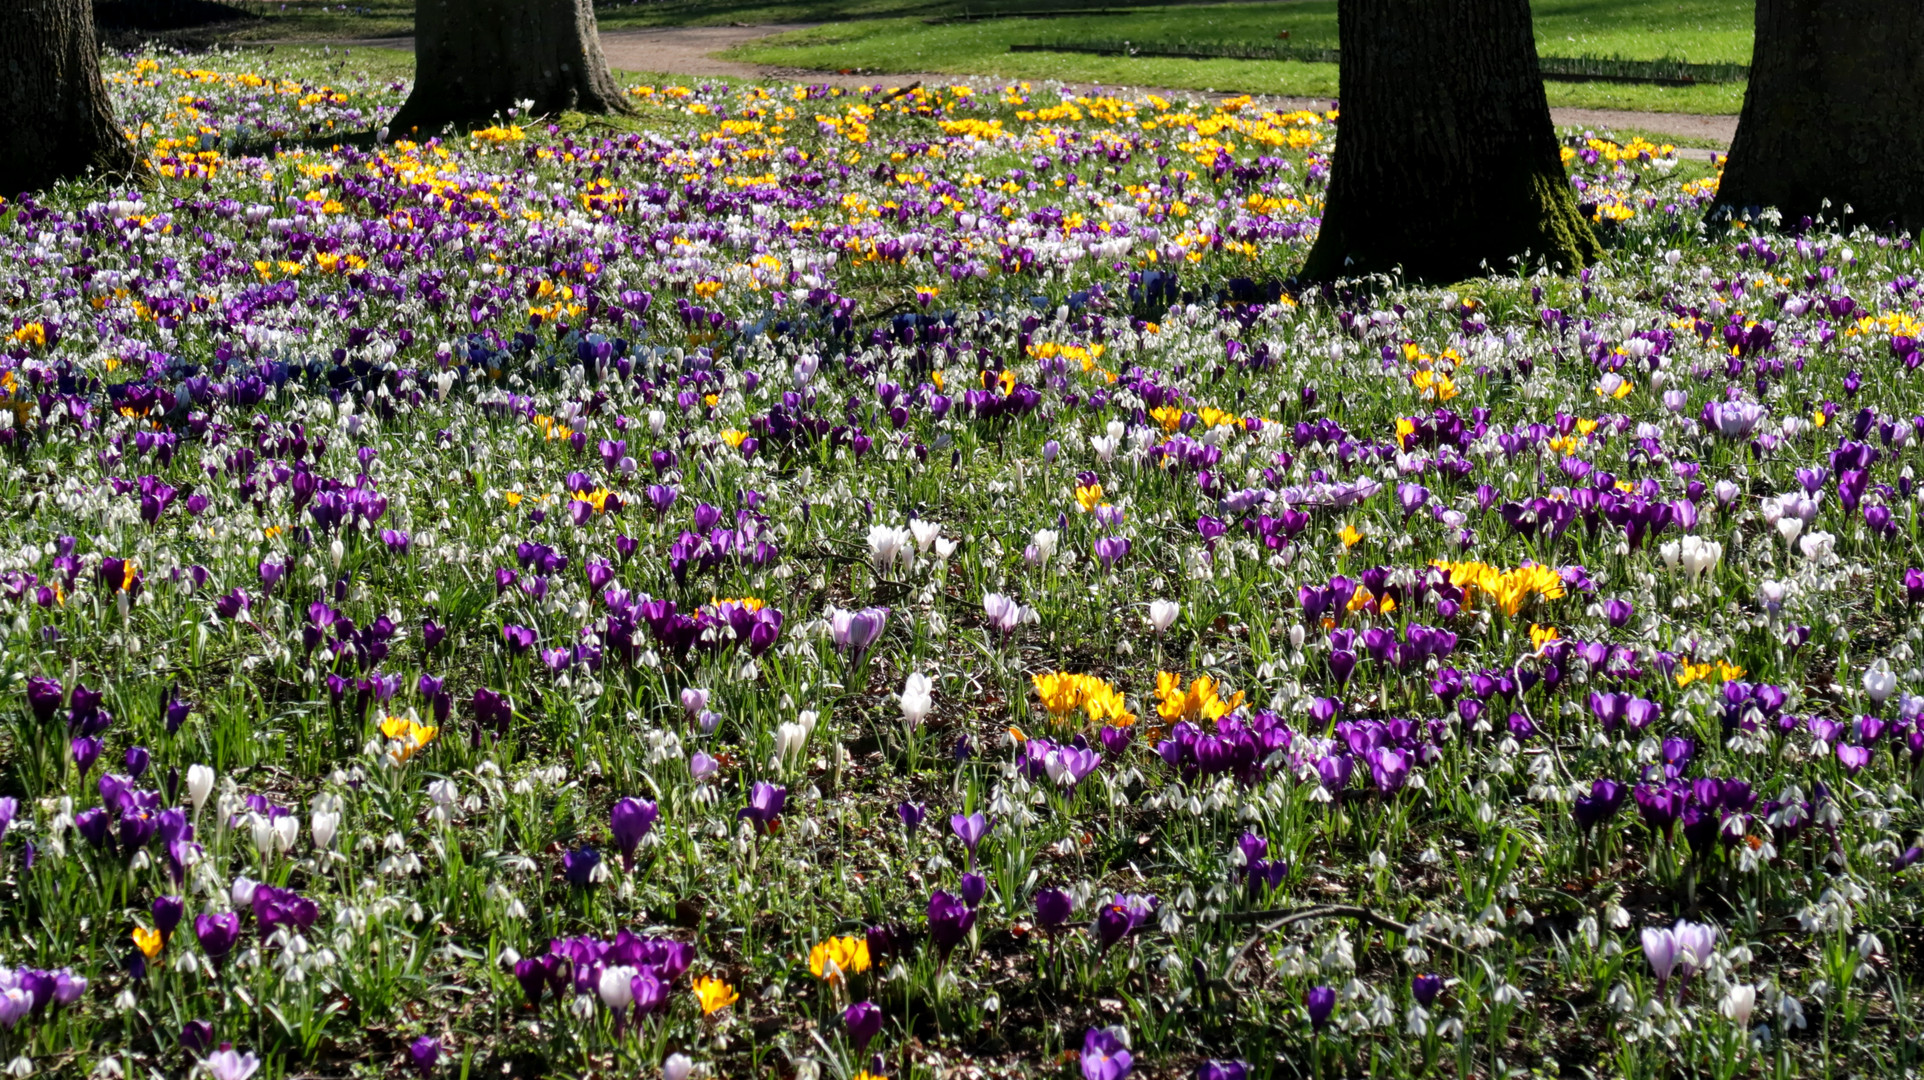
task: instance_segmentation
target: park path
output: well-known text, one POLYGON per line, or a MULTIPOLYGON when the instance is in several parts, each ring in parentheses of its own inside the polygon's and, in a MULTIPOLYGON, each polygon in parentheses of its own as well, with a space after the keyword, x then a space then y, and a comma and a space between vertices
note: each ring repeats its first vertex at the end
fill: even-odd
MULTIPOLYGON (((713 77, 777 79, 853 87, 880 85, 892 87, 918 82, 931 85, 988 82, 988 78, 929 73, 861 75, 738 62, 718 57, 719 53, 763 37, 804 28, 811 24, 771 24, 752 26, 680 27, 602 32, 602 49, 611 68, 622 71, 656 73, 690 78, 713 77)), ((1712 141, 1727 149, 1736 129, 1737 116, 1553 108, 1552 119, 1557 126, 1590 129, 1632 129, 1669 137, 1712 141)), ((295 44, 385 48, 413 51, 412 37, 284 43, 295 44)), ((1264 102, 1288 108, 1325 108, 1330 103, 1325 99, 1263 97, 1264 102)), ((1705 160, 1713 154, 1708 149, 1686 148, 1679 151, 1681 157, 1705 160)), ((1080 92, 1094 88, 1091 84, 1067 83, 1071 89, 1080 92)))

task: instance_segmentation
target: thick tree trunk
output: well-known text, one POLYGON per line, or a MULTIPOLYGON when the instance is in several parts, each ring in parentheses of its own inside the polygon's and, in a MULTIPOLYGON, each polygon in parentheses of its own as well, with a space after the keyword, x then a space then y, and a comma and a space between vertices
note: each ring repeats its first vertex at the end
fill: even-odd
POLYGON ((0 117, 0 193, 9 196, 87 174, 127 174, 138 170, 137 149, 116 124, 99 69, 98 52, 89 0, 0 0, 0 117))
POLYGON ((417 0, 415 25, 416 81, 412 94, 389 126, 391 136, 434 134, 445 125, 483 121, 529 100, 533 104, 523 112, 541 116, 568 110, 599 113, 630 111, 624 95, 611 75, 601 49, 591 0, 417 0))
POLYGON ((1339 0, 1340 109, 1331 179, 1321 229, 1302 273, 1306 279, 1324 280, 1397 270, 1416 281, 1448 281, 1513 270, 1513 258, 1570 269, 1592 261, 1601 250, 1577 206, 1561 161, 1537 64, 1528 0, 1339 0))
POLYGON ((1845 218, 1846 223, 1924 229, 1924 5, 1914 0, 1757 0, 1751 75, 1738 127, 1717 199, 1719 207, 1736 212, 1774 206, 1791 222, 1803 217, 1845 218))

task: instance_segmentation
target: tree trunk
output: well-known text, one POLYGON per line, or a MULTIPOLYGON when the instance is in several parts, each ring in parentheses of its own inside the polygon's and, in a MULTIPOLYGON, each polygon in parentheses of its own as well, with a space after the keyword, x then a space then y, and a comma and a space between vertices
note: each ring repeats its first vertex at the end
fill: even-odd
POLYGON ((531 101, 522 114, 543 115, 569 110, 598 113, 631 111, 625 96, 615 83, 600 47, 592 0, 417 0, 415 25, 416 81, 412 94, 389 126, 391 136, 436 134, 444 125, 479 122, 531 101))
POLYGON ((1438 282, 1511 271, 1513 258, 1570 269, 1596 259, 1601 249, 1579 211, 1560 157, 1538 68, 1528 0, 1339 0, 1340 109, 1331 179, 1319 234, 1302 272, 1311 281, 1399 270, 1408 280, 1438 282))
POLYGON ((1924 229, 1924 5, 1912 0, 1757 0, 1751 74, 1738 127, 1718 195, 1718 207, 1736 211, 1775 206, 1790 222, 1802 217, 1846 218, 1846 223, 1924 229))
POLYGON ((129 174, 139 170, 138 151, 117 124, 99 72, 98 50, 89 0, 0 0, 0 117, 0 194, 12 195, 87 174, 129 174))

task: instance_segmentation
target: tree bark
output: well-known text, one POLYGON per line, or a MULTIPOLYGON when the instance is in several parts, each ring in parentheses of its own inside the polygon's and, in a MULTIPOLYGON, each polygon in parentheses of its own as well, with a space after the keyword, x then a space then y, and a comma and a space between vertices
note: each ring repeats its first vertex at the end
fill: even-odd
POLYGON ((1330 184, 1319 234, 1301 274, 1313 281, 1400 270, 1408 280, 1438 282, 1511 271, 1513 258, 1568 269, 1595 260, 1601 250, 1580 213, 1559 154, 1538 67, 1528 0, 1339 0, 1340 109, 1330 184))
POLYGON ((389 126, 391 136, 430 135, 447 125, 479 122, 530 101, 523 114, 541 115, 570 110, 598 113, 628 112, 631 108, 611 75, 599 44, 592 0, 417 0, 415 25, 416 79, 413 92, 389 126))
POLYGON ((138 151, 117 124, 99 71, 98 50, 89 0, 0 0, 0 54, 6 57, 0 71, 0 192, 9 196, 94 172, 103 176, 139 172, 138 151))
POLYGON ((1924 229, 1924 5, 1912 0, 1758 0, 1750 81, 1716 205, 1728 213, 1775 206, 1789 222, 1804 217, 1845 218, 1846 223, 1924 229))

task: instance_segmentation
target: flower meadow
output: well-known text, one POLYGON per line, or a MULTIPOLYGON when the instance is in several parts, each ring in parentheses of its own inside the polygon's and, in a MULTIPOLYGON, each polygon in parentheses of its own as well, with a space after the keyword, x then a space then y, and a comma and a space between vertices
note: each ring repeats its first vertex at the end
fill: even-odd
POLYGON ((635 119, 503 117, 470 134, 381 131, 407 88, 246 54, 140 54, 111 64, 109 87, 158 174, 148 187, 74 187, 2 204, 0 642, 0 1062, 11 1076, 608 1076, 833 1078, 1896 1074, 1917 1065, 1924 594, 1913 442, 1924 442, 1918 253, 1909 240, 1776 219, 1704 225, 1717 177, 1650 143, 1570 138, 1565 161, 1610 258, 1571 278, 1511 268, 1447 291, 1380 280, 1321 292, 1284 287, 1314 236, 1338 117, 1251 102, 1070 95, 1050 87, 634 86, 635 119))

